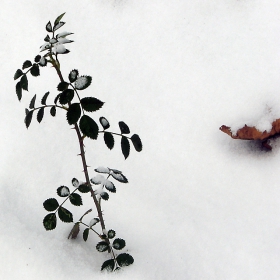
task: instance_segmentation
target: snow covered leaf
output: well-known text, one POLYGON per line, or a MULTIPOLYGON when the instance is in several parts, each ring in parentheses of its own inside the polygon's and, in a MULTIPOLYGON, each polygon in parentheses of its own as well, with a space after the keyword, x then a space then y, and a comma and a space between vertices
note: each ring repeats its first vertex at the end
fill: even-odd
POLYGON ((26 74, 24 74, 21 78, 20 82, 21 86, 22 89, 28 91, 28 80, 26 74))
POLYGON ((121 253, 123 254, 118 255, 116 259, 118 263, 121 267, 128 266, 132 264, 133 264, 134 260, 132 256, 126 253, 121 253))
POLYGON ((67 112, 66 117, 67 115, 67 120, 69 124, 70 125, 75 124, 79 119, 81 115, 81 111, 80 104, 78 103, 74 103, 70 105, 67 112))
POLYGON ((81 105, 84 110, 90 112, 96 111, 99 110, 103 105, 105 103, 96 98, 92 97, 86 97, 81 99, 81 105))
POLYGON ((91 84, 92 78, 91 76, 81 76, 76 80, 75 84, 75 88, 78 90, 83 90, 85 89, 91 84))
POLYGON ((28 128, 31 122, 34 110, 30 111, 29 111, 26 116, 25 119, 25 123, 27 128, 28 128))
POLYGON ((22 89, 21 84, 19 81, 16 85, 16 92, 19 102, 21 100, 22 96, 22 89))
POLYGON ((46 101, 48 96, 50 92, 46 92, 48 93, 45 93, 41 100, 41 104, 44 105, 46 105, 46 101))
POLYGON ((80 223, 78 222, 76 223, 75 223, 68 237, 69 240, 69 238, 73 239, 77 239, 75 238, 77 237, 80 230, 80 223))
POLYGON ((108 250, 109 248, 109 246, 107 242, 103 241, 102 241, 100 242, 96 245, 96 247, 97 251, 102 252, 104 252, 108 250))
POLYGON ((112 172, 116 174, 122 174, 122 171, 115 169, 110 169, 111 173, 110 171, 110 175, 112 172))
POLYGON ((65 22, 58 22, 58 23, 54 25, 53 31, 56 31, 57 30, 65 24, 65 22))
POLYGON ((30 109, 33 109, 35 105, 36 95, 36 93, 31 100, 29 106, 30 109))
POLYGON ((86 228, 83 233, 83 237, 84 241, 87 241, 89 233, 89 228, 86 228))
POLYGON ((128 183, 128 180, 127 179, 123 174, 119 173, 112 172, 110 173, 113 178, 122 183, 128 183))
POLYGON ((65 105, 63 104, 68 104, 66 103, 71 102, 74 96, 74 90, 72 89, 67 89, 65 90, 60 94, 59 99, 60 104, 65 105))
POLYGON ((109 149, 112 149, 114 146, 114 138, 112 134, 113 133, 108 132, 105 132, 104 135, 104 141, 106 145, 109 149))
POLYGON ((69 83, 62 81, 64 82, 60 82, 57 87, 58 92, 59 91, 63 91, 67 89, 69 84, 69 83))
POLYGON ((55 211, 59 206, 59 205, 56 199, 54 198, 50 198, 48 199, 45 201, 44 201, 43 205, 46 210, 52 212, 50 211, 55 211))
POLYGON ((72 181, 72 185, 76 188, 80 187, 79 186, 79 181, 75 178, 73 178, 72 181))
POLYGON ((121 146, 122 152, 125 158, 125 159, 129 156, 130 150, 130 145, 128 139, 124 136, 122 136, 121 141, 121 146))
POLYGON ((112 259, 108 259, 110 260, 107 260, 103 263, 101 267, 101 271, 105 270, 109 272, 112 272, 114 270, 115 264, 114 260, 112 259))
POLYGON ((89 180, 94 184, 98 185, 100 184, 104 184, 102 183, 106 180, 103 175, 98 175, 94 177, 89 180))
POLYGON ((67 197, 70 193, 70 192, 69 188, 65 186, 62 186, 58 188, 57 191, 58 196, 63 197, 67 197))
POLYGON ((110 171, 109 168, 105 167, 99 167, 93 170, 97 171, 95 172, 101 173, 105 173, 109 174, 110 171))
POLYGON ((101 198, 106 201, 109 199, 109 194, 106 192, 101 192, 100 195, 101 198))
POLYGON ((66 36, 74 34, 74 33, 63 31, 65 32, 62 32, 56 35, 57 40, 59 38, 65 38, 66 36))
POLYGON ((109 122, 108 121, 105 117, 101 117, 100 116, 99 121, 101 124, 104 130, 108 129, 110 126, 109 122))
POLYGON ((115 193, 116 191, 116 189, 114 185, 111 181, 107 180, 106 180, 102 183, 104 184, 106 189, 111 192, 115 193))
POLYGON ((56 114, 56 107, 54 106, 52 106, 50 110, 50 113, 54 118, 56 114))
POLYGON ((35 77, 39 76, 40 74, 40 70, 38 64, 33 64, 33 65, 30 70, 31 75, 35 77))
POLYGON ((122 134, 129 134, 130 132, 130 130, 128 126, 122 121, 120 121, 119 124, 120 129, 122 134))
POLYGON ((54 23, 55 25, 58 24, 65 14, 65 12, 63 13, 57 17, 54 23))
POLYGON ((46 61, 45 57, 42 57, 39 62, 39 65, 43 67, 47 65, 47 59, 46 61))
POLYGON ((37 115, 37 121, 40 123, 42 121, 44 114, 44 107, 43 107, 39 109, 37 115))
POLYGON ((116 238, 113 242, 112 246, 113 246, 114 249, 119 250, 123 249, 126 245, 126 244, 125 240, 118 238, 116 238))
POLYGON ((82 203, 82 199, 80 195, 76 193, 72 193, 69 198, 71 203, 76 206, 80 206, 84 203, 82 203))
POLYGON ((78 188, 79 191, 83 193, 86 193, 90 191, 92 189, 86 184, 81 184, 78 188))
POLYGON ((16 73, 14 75, 14 80, 15 80, 22 76, 23 74, 23 73, 21 69, 17 69, 16 73))
POLYGON ((49 42, 50 40, 50 38, 48 34, 44 39, 45 42, 49 42))
POLYGON ((46 230, 52 230, 56 228, 56 217, 55 213, 51 213, 51 214, 46 215, 44 219, 43 220, 43 224, 46 230))
POLYGON ((99 219, 97 218, 93 218, 89 223, 89 227, 91 227, 98 223, 99 221, 99 219))
POLYGON ((58 209, 58 215, 61 220, 62 221, 68 223, 73 222, 73 216, 71 212, 65 208, 61 206, 58 209))
POLYGON ((98 135, 98 130, 99 130, 98 126, 94 120, 90 117, 86 115, 83 115, 80 120, 79 125, 80 128, 83 134, 92 139, 97 139, 98 135))
POLYGON ((79 74, 78 70, 74 69, 69 73, 69 76, 68 77, 70 82, 72 83, 76 81, 79 74))
POLYGON ((27 60, 23 63, 22 70, 28 68, 32 66, 32 62, 29 60, 27 60))
POLYGON ((49 21, 46 26, 46 30, 49 32, 52 32, 52 25, 50 21, 49 21))
POLYGON ((136 134, 134 134, 131 136, 131 140, 133 144, 136 151, 138 152, 142 151, 142 146, 143 148, 142 143, 140 137, 136 134))
POLYGON ((114 238, 116 234, 114 230, 110 229, 107 234, 108 238, 110 239, 114 238))

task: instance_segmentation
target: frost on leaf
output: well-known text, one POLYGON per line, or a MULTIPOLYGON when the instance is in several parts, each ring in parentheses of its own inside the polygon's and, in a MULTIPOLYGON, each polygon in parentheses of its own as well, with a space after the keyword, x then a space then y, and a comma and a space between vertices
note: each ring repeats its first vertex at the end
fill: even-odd
POLYGON ((93 184, 100 185, 98 184, 103 184, 106 179, 105 180, 104 176, 100 175, 96 175, 96 176, 90 179, 90 180, 93 184))
POLYGON ((105 180, 103 184, 104 184, 106 189, 111 192, 115 193, 116 191, 116 189, 114 185, 111 181, 107 180, 105 180))
POLYGON ((109 168, 105 167, 99 167, 95 169, 96 172, 101 173, 105 173, 109 174, 110 171, 109 168))
POLYGON ((107 242, 103 241, 102 241, 100 242, 96 245, 96 247, 97 251, 102 252, 104 252, 108 250, 109 248, 109 246, 107 242))
POLYGON ((82 90, 85 89, 91 84, 92 78, 91 76, 81 76, 76 80, 75 84, 75 88, 78 90, 82 90))
POLYGON ((99 219, 97 218, 93 218, 89 223, 89 227, 91 227, 98 223, 99 221, 99 219))
POLYGON ((113 178, 122 183, 128 183, 128 180, 127 179, 123 174, 119 173, 112 172, 110 173, 113 178))
POLYGON ((72 181, 72 185, 76 188, 80 187, 79 186, 79 181, 75 178, 73 178, 72 181))
POLYGON ((70 193, 70 192, 69 188, 65 186, 62 186, 57 189, 57 194, 61 197, 65 197, 69 195, 70 193))
POLYGON ((104 130, 108 129, 110 126, 109 121, 104 117, 100 117, 99 120, 104 130))
POLYGON ((39 65, 43 67, 47 65, 47 59, 46 61, 45 57, 41 57, 40 62, 39 60, 39 65))

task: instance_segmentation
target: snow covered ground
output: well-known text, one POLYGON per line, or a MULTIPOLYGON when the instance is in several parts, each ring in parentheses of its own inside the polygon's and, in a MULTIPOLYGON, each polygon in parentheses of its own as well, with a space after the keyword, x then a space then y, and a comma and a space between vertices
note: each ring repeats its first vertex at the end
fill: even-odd
MULTIPOLYGON (((79 2, 26 0, 15 3, 3 0, 1 12, 1 110, 0 213, 1 279, 148 279, 228 280, 233 279, 280 279, 280 186, 279 182, 280 152, 280 139, 272 140, 273 151, 269 152, 260 149, 259 143, 235 140, 218 130, 222 124, 238 128, 246 123, 267 126, 267 120, 280 118, 280 2, 275 0, 206 0, 188 1, 84 0, 79 2), (25 108, 34 94, 43 95, 47 90, 55 97, 58 80, 53 69, 43 69, 40 78, 30 78, 29 92, 18 103, 15 91, 14 72, 27 59, 32 59, 37 55, 46 35, 45 24, 65 11, 66 24, 61 30, 74 32, 72 39, 76 42, 69 45, 70 53, 61 59, 62 71, 66 75, 75 67, 80 73, 93 76, 93 83, 86 93, 107 102, 96 114, 96 119, 105 115, 116 130, 118 121, 123 120, 129 125, 132 132, 140 135, 144 145, 142 153, 132 152, 128 159, 124 161, 119 145, 110 152, 101 140, 86 142, 88 162, 92 167, 105 166, 122 170, 129 180, 129 185, 117 185, 117 191, 104 206, 106 224, 127 241, 127 251, 136 259, 133 265, 114 274, 101 273, 99 269, 106 256, 95 251, 96 240, 92 234, 85 243, 80 235, 76 241, 66 239, 72 226, 59 222, 56 230, 46 233, 41 221, 47 213, 42 206, 44 200, 55 195, 57 187, 71 184, 72 177, 83 178, 78 146, 74 131, 69 129, 62 112, 54 119, 47 115, 40 125, 34 120, 27 131, 23 122, 25 108)), ((71 208, 76 219, 80 218, 79 208, 71 208)), ((86 208, 92 207, 91 200, 85 199, 86 208)))

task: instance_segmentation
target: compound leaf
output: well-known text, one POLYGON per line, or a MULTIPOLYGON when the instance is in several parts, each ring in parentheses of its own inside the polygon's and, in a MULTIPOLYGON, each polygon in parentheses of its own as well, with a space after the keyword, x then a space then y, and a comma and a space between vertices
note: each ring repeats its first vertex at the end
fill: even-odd
POLYGON ((128 266, 132 264, 133 264, 134 260, 132 256, 126 253, 121 253, 123 254, 119 254, 116 259, 118 263, 121 267, 128 266))
POLYGON ((118 238, 116 238, 113 242, 112 246, 113 246, 114 249, 119 250, 123 249, 126 245, 126 244, 125 240, 118 238))
POLYGON ((113 133, 107 132, 105 132, 104 135, 104 141, 107 146, 110 150, 114 147, 114 138, 112 134, 113 133))
POLYGON ((131 140, 136 151, 138 152, 142 151, 142 143, 140 138, 139 135, 135 134, 134 133, 131 137, 131 140))
POLYGON ((42 96, 41 103, 42 105, 46 105, 46 101, 48 96, 50 92, 46 92, 43 97, 42 96))
POLYGON ((76 193, 72 193, 69 197, 71 203, 76 206, 80 206, 84 203, 82 203, 82 199, 80 195, 76 193))
POLYGON ((50 211, 55 211, 59 206, 59 205, 56 199, 54 198, 50 198, 46 200, 45 200, 43 204, 43 205, 46 210, 52 212, 50 211))
POLYGON ((83 90, 85 89, 91 84, 92 78, 91 76, 82 76, 78 77, 75 83, 75 88, 78 90, 83 90))
POLYGON ((105 103, 96 98, 92 97, 86 97, 81 99, 81 105, 84 110, 90 112, 96 111, 99 110, 103 105, 105 103))
POLYGON ((121 141, 121 146, 122 152, 125 158, 125 159, 129 156, 130 150, 130 145, 128 139, 124 136, 122 136, 121 141))
POLYGON ((109 247, 108 243, 104 241, 100 241, 96 246, 97 251, 102 252, 104 252, 108 250, 109 248, 109 247))
POLYGON ((43 107, 39 109, 37 115, 37 121, 40 123, 42 121, 44 114, 44 108, 46 107, 43 107))
POLYGON ((69 124, 70 125, 75 124, 79 119, 81 115, 81 111, 80 104, 78 103, 74 103, 70 105, 66 115, 67 116, 67 120, 69 124))
POLYGON ((23 73, 21 69, 17 69, 16 73, 14 75, 14 80, 15 80, 22 76, 23 74, 23 73))
POLYGON ((107 260, 103 263, 101 267, 101 271, 105 269, 106 270, 109 272, 112 272, 114 270, 115 264, 114 260, 112 259, 108 259, 110 260, 107 260))
POLYGON ((61 206, 58 209, 58 215, 61 220, 62 221, 68 223, 73 222, 73 217, 72 213, 68 210, 61 206))
POLYGON ((44 219, 43 220, 43 224, 46 230, 52 230, 56 228, 56 223, 57 221, 55 213, 51 213, 51 214, 46 215, 44 219))
POLYGON ((122 134, 129 134, 130 132, 130 130, 126 123, 125 123, 122 121, 120 121, 119 124, 120 129, 122 134))
POLYGON ((83 134, 92 139, 97 139, 98 135, 98 126, 94 120, 90 117, 86 115, 83 115, 80 120, 79 125, 80 128, 83 134))

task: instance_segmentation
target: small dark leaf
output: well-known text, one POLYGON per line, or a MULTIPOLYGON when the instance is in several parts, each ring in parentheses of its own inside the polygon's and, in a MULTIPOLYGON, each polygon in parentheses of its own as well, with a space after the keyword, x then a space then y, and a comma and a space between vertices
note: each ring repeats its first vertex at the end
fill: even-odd
POLYGON ((37 55, 34 59, 34 60, 37 64, 41 59, 41 55, 37 55))
POLYGON ((102 252, 104 252, 108 250, 109 248, 109 246, 107 242, 103 241, 102 241, 100 242, 96 245, 96 247, 97 251, 102 252))
POLYGON ((112 259, 108 260, 107 260, 102 264, 101 269, 102 272, 104 269, 109 272, 112 272, 114 270, 115 264, 114 260, 112 259))
POLYGON ((67 120, 69 124, 70 125, 75 124, 79 119, 81 115, 81 111, 80 104, 78 103, 74 103, 70 105, 66 115, 67 116, 67 120))
POLYGON ((32 109, 34 108, 36 99, 36 93, 31 100, 30 103, 29 108, 32 109))
POLYGON ((22 96, 22 91, 21 82, 19 81, 16 85, 16 92, 19 102, 21 100, 22 96))
POLYGON ((56 19, 54 23, 55 25, 60 22, 60 21, 63 17, 65 15, 65 11, 63 14, 59 15, 56 19))
POLYGON ((83 134, 92 139, 97 139, 98 135, 98 130, 99 130, 98 126, 94 120, 90 117, 86 115, 83 115, 80 120, 79 125, 80 128, 83 134))
POLYGON ((56 107, 54 106, 52 106, 50 110, 50 113, 54 118, 56 114, 56 107))
POLYGON ((25 109, 25 113, 26 115, 30 112, 29 111, 26 107, 25 109))
POLYGON ((24 90, 28 91, 28 80, 26 74, 24 74, 21 78, 20 82, 21 84, 21 88, 24 90))
POLYGON ((62 81, 64 82, 60 82, 57 87, 58 91, 63 91, 67 89, 69 84, 69 83, 62 81))
POLYGON ((72 89, 67 89, 63 91, 60 95, 59 100, 60 104, 62 104, 63 105, 69 103, 67 102, 71 102, 74 96, 74 90, 72 89))
POLYGON ((55 97, 54 102, 56 105, 59 98, 61 93, 60 93, 55 97))
POLYGON ((30 111, 29 111, 25 118, 25 123, 27 128, 28 128, 31 122, 34 110, 30 111))
POLYGON ((22 76, 23 74, 23 73, 21 69, 17 69, 16 73, 14 75, 14 80, 15 80, 22 76))
POLYGON ((49 21, 46 26, 46 30, 49 32, 52 32, 52 26, 50 21, 49 21))
POLYGON ((52 212, 50 211, 55 211, 59 206, 59 205, 56 199, 54 198, 50 198, 46 200, 45 200, 43 204, 43 205, 46 210, 52 212))
POLYGON ((83 233, 83 237, 84 241, 87 241, 89 233, 89 228, 86 228, 83 233))
POLYGON ((44 107, 43 107, 39 109, 38 112, 37 117, 37 121, 40 123, 42 121, 44 114, 44 107))
POLYGON ((91 76, 82 76, 78 77, 75 83, 75 88, 78 90, 83 90, 85 89, 91 84, 92 78, 91 76))
POLYGON ((44 39, 45 42, 49 42, 50 40, 50 38, 48 34, 44 39))
POLYGON ((128 126, 122 121, 120 121, 119 124, 120 129, 122 134, 129 134, 130 132, 130 130, 128 126))
POLYGON ((39 62, 39 65, 43 67, 47 65, 47 59, 46 61, 45 57, 42 57, 39 62))
POLYGON ((132 256, 126 253, 121 253, 123 254, 118 255, 116 259, 118 263, 121 267, 128 266, 132 264, 133 264, 134 260, 132 256))
POLYGON ((113 242, 112 246, 113 246, 114 249, 119 250, 123 249, 126 245, 126 244, 125 240, 118 238, 116 238, 113 242))
POLYGON ((70 193, 70 192, 69 188, 65 186, 62 186, 58 188, 57 191, 58 196, 63 197, 67 197, 70 193))
POLYGON ((82 203, 82 199, 80 195, 75 193, 72 193, 69 198, 71 203, 76 206, 80 206, 84 203, 82 203))
POLYGON ((28 68, 32 66, 32 62, 29 60, 27 60, 23 63, 22 70, 28 68))
POLYGON ((68 223, 73 222, 73 217, 72 213, 68 210, 61 206, 58 209, 58 215, 61 220, 62 221, 68 223))
POLYGON ((100 196, 102 199, 107 201, 109 198, 109 194, 107 192, 104 192, 100 193, 100 196))
POLYGON ((41 104, 44 105, 46 105, 46 101, 49 94, 49 92, 48 92, 46 93, 45 93, 41 100, 41 104))
POLYGON ((136 151, 138 152, 142 151, 142 143, 140 138, 137 134, 133 134, 131 137, 131 140, 133 144, 136 151))
POLYGON ((43 220, 43 224, 46 230, 52 230, 56 228, 56 217, 55 213, 51 213, 51 214, 46 215, 44 219, 43 220))
POLYGON ((76 188, 78 188, 79 184, 79 183, 78 179, 74 178, 72 180, 72 185, 76 188))
POLYGON ((121 146, 122 152, 125 158, 125 159, 129 156, 130 150, 130 145, 128 139, 124 136, 122 136, 121 141, 121 146))
POLYGON ((103 105, 105 103, 93 97, 86 97, 81 99, 81 105, 84 110, 90 112, 96 111, 100 109, 103 105))
POLYGON ((112 134, 113 133, 105 132, 104 135, 104 141, 108 148, 111 149, 114 147, 114 138, 112 134))
POLYGON ((53 31, 56 31, 57 30, 65 24, 65 22, 59 22, 56 24, 55 25, 53 29, 53 31))
POLYGON ((81 184, 78 188, 78 190, 82 193, 87 193, 92 189, 86 184, 81 184))
POLYGON ((38 64, 33 64, 32 68, 30 69, 31 75, 36 77, 40 75, 40 70, 38 64))
POLYGON ((109 122, 108 121, 105 117, 100 117, 99 120, 104 130, 109 128, 110 126, 109 122))
POLYGON ((107 234, 109 239, 110 239, 114 238, 116 234, 114 230, 110 229, 108 232, 108 234, 107 234))
POLYGON ((77 237, 80 230, 80 223, 78 222, 76 223, 75 223, 68 237, 69 240, 69 238, 73 239, 77 239, 75 238, 77 237))
POLYGON ((70 82, 72 83, 76 81, 79 74, 78 70, 75 69, 70 72, 68 77, 70 82))

